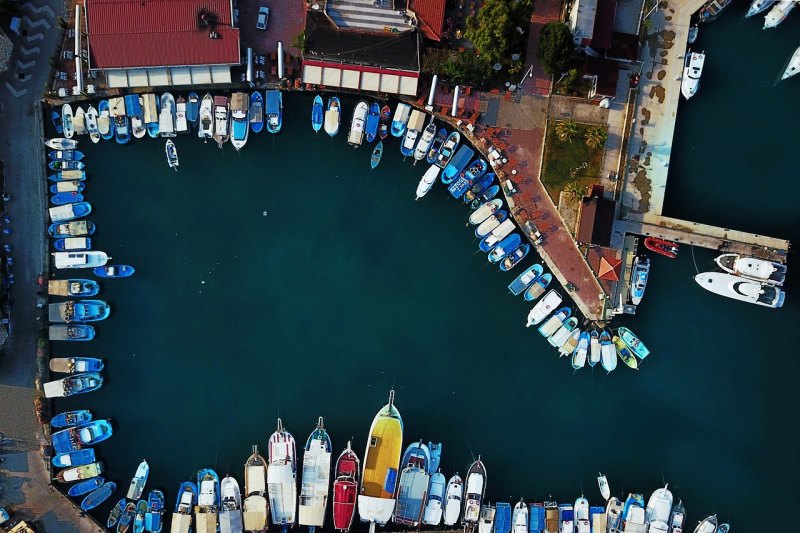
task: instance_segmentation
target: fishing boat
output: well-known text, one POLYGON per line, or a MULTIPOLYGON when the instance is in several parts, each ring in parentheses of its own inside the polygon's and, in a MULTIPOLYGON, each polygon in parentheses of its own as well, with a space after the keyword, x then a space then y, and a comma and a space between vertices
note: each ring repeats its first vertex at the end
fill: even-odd
POLYGON ((298 523, 309 527, 309 531, 313 532, 316 527, 323 528, 329 493, 332 446, 330 438, 324 427, 324 419, 319 417, 317 425, 308 438, 304 448, 303 461, 303 467, 299 500, 298 523))
POLYGON ((75 450, 55 455, 52 460, 53 467, 61 468, 66 468, 70 467, 90 464, 96 460, 95 452, 93 448, 86 448, 88 449, 75 450))
POLYGON ((99 462, 95 462, 85 465, 77 466, 65 469, 59 472, 54 478, 56 480, 63 483, 67 483, 94 478, 100 475, 104 470, 103 464, 99 462))
POLYGON ((694 276, 695 280, 702 288, 716 294, 740 301, 777 309, 783 305, 785 294, 782 290, 772 285, 762 283, 726 273, 706 272, 694 276))
POLYGON ((128 502, 125 507, 119 519, 117 526, 117 533, 125 533, 131 530, 132 523, 136 512, 136 504, 133 502, 128 502))
POLYGON ((537 325, 545 319, 562 301, 562 297, 556 290, 550 290, 530 311, 527 318, 526 327, 537 325))
POLYGON ((644 359, 650 352, 637 336, 629 329, 625 327, 620 327, 618 330, 618 335, 632 353, 640 359, 644 359))
POLYGON ((711 515, 698 523, 698 526, 695 528, 694 533, 715 533, 717 528, 717 519, 716 515, 711 515))
POLYGON ((45 141, 45 145, 53 150, 59 151, 76 150, 78 143, 78 141, 66 138, 52 138, 45 141))
POLYGON ((667 486, 654 490, 648 501, 645 510, 645 519, 649 526, 649 531, 661 533, 668 533, 669 525, 673 502, 673 496, 667 486))
POLYGON ((129 118, 127 114, 124 97, 117 97, 108 99, 109 107, 109 114, 112 120, 115 139, 118 144, 126 144, 130 139, 129 118))
POLYGON ((500 270, 505 272, 510 270, 524 259, 530 251, 530 245, 526 244, 521 244, 505 256, 502 260, 499 265, 500 270))
POLYGON ((425 125, 425 113, 415 109, 411 113, 410 117, 406 126, 406 130, 401 145, 401 152, 404 157, 412 156, 420 134, 425 125))
POLYGON ((175 117, 176 111, 174 98, 169 92, 165 92, 160 96, 159 121, 159 136, 164 137, 176 137, 175 124, 175 117))
POLYGON ((63 134, 63 122, 60 114, 54 107, 51 111, 51 118, 52 122, 57 134, 63 134))
POLYGON ((365 129, 365 133, 367 142, 373 142, 377 136, 380 123, 380 105, 376 102, 372 102, 369 107, 368 114, 366 118, 365 129))
POLYGON ((385 525, 391 517, 395 504, 395 488, 402 446, 403 428, 402 417, 394 404, 395 392, 390 390, 388 403, 379 410, 371 424, 364 457, 361 490, 358 496, 358 510, 361 521, 370 523, 370 533, 374 533, 375 524, 385 525))
POLYGON ((599 473, 597 478, 598 484, 599 489, 602 497, 607 501, 609 500, 610 496, 610 488, 608 484, 607 477, 601 473, 599 473))
POLYGON ((190 533, 192 524, 192 512, 198 501, 197 495, 198 491, 197 486, 192 482, 185 481, 181 483, 179 489, 173 515, 172 513, 170 533, 190 533))
POLYGON ((601 360, 601 349, 600 338, 599 334, 595 329, 590 333, 589 350, 589 359, 588 361, 590 366, 593 367, 601 360))
POLYGON ((407 448, 400 463, 401 471, 397 491, 397 502, 393 514, 393 522, 400 524, 415 527, 419 525, 424 509, 430 478, 427 469, 430 462, 430 453, 427 445, 421 442, 412 444, 407 448))
POLYGON ((521 244, 521 236, 517 233, 511 233, 494 247, 488 255, 489 262, 493 263, 497 263, 502 260, 505 256, 521 244))
POLYGON ((483 506, 481 511, 481 515, 478 526, 478 533, 492 533, 494 529, 494 521, 496 513, 496 508, 488 504, 483 506))
POLYGON ((475 231, 475 236, 478 238, 483 238, 500 225, 504 221, 508 218, 508 213, 504 210, 499 210, 478 225, 475 231))
POLYGON ((578 318, 573 316, 563 322, 560 328, 547 339, 551 346, 558 348, 569 338, 571 334, 578 324, 578 318))
POLYGON ((455 153, 461 138, 460 132, 452 131, 447 137, 436 157, 435 164, 443 169, 448 166, 452 158, 455 153))
POLYGON ((678 244, 671 241, 653 237, 648 237, 644 239, 644 244, 647 249, 665 256, 669 258, 675 258, 678 252, 678 244))
POLYGON ((197 504, 194 509, 195 513, 196 531, 199 533, 215 533, 218 529, 218 517, 220 506, 220 499, 219 476, 214 470, 205 468, 199 471, 197 475, 197 483, 198 491, 197 504))
POLYGON ((389 128, 387 124, 382 122, 381 122, 379 126, 378 133, 379 138, 382 140, 388 137, 389 133, 389 128))
POLYGON ((238 152, 247 142, 250 128, 248 120, 249 116, 249 104, 250 100, 247 94, 243 92, 234 92, 231 97, 231 135, 230 139, 231 143, 238 152))
POLYGON ((349 131, 348 136, 348 144, 358 148, 362 144, 364 136, 366 120, 369 110, 368 104, 363 100, 358 102, 354 109, 349 131))
POLYGON ((62 128, 63 134, 66 139, 72 139, 75 134, 73 123, 73 114, 71 106, 68 104, 63 104, 62 109, 61 115, 62 119, 62 128))
POLYGON ((264 126, 264 103, 262 95, 259 91, 255 91, 250 94, 249 115, 249 126, 253 133, 260 133, 264 126))
POLYGON ((785 20, 789 13, 797 4, 797 0, 780 0, 768 13, 765 19, 763 29, 768 29, 775 28, 785 20))
POLYGON ((618 355, 627 366, 634 369, 638 369, 638 362, 635 356, 631 353, 629 349, 625 344, 618 336, 614 336, 612 339, 618 355))
POLYGON ((445 494, 443 517, 444 525, 449 526, 455 525, 458 521, 463 503, 463 482, 460 476, 456 474, 449 479, 445 494))
POLYGON ((469 204, 476 199, 491 186, 496 176, 494 173, 485 173, 478 180, 474 182, 470 188, 464 193, 463 200, 465 204, 469 204))
POLYGON ((683 529, 685 524, 685 516, 686 512, 681 500, 678 503, 674 505, 671 511, 670 522, 670 526, 669 533, 683 533, 683 529))
POLYGON ((69 323, 75 322, 79 323, 105 320, 109 315, 111 310, 109 305, 105 301, 99 300, 70 300, 65 302, 52 303, 48 305, 49 320, 52 322, 69 323))
POLYGON ((572 533, 574 530, 574 510, 572 504, 558 504, 558 511, 559 531, 572 533))
POLYGON ((143 118, 148 136, 151 138, 157 138, 159 135, 159 104, 158 97, 152 93, 142 95, 142 100, 143 118))
POLYGON ((72 411, 68 411, 58 414, 51 419, 50 425, 54 428, 65 428, 83 424, 92 420, 92 415, 90 411, 86 410, 76 410, 72 411))
POLYGON ((720 268, 726 272, 732 274, 759 282, 779 286, 783 284, 787 270, 786 266, 779 263, 733 253, 726 253, 717 257, 715 261, 720 268))
POLYGON ((521 498, 520 501, 515 505, 512 516, 512 533, 528 533, 528 513, 529 513, 527 505, 521 498))
POLYGON ((747 18, 754 16, 763 12, 775 3, 776 0, 753 0, 745 16, 747 18))
POLYGON ((391 114, 391 110, 390 105, 386 104, 381 108, 380 113, 380 122, 383 124, 387 124, 390 122, 391 114))
POLYGON ((72 149, 67 150, 53 150, 48 153, 48 157, 53 160, 62 161, 81 161, 85 156, 82 151, 72 149))
POLYGON ((88 215, 91 211, 91 205, 87 202, 75 202, 49 208, 48 212, 52 223, 56 224, 69 221, 88 215))
POLYGON ((685 62, 681 86, 681 91, 683 95, 687 100, 694 96, 698 90, 705 57, 704 53, 691 52, 687 52, 685 62))
POLYGON ((405 133, 411 112, 411 106, 402 102, 397 104, 394 115, 391 122, 391 128, 390 128, 392 136, 401 138, 405 133))
POLYGON ((477 523, 480 517, 480 511, 486 488, 487 477, 485 467, 479 455, 477 460, 468 469, 465 486, 465 495, 464 508, 462 514, 462 523, 468 527, 473 526, 477 523))
POLYGON ((499 185, 495 184, 485 190, 476 198, 471 202, 470 207, 471 209, 475 209, 483 203, 492 200, 499 193, 500 189, 499 185))
POLYGON ((523 295, 524 301, 534 301, 542 295, 549 285, 552 280, 552 274, 546 273, 538 278, 528 287, 523 295))
POLYGON ((85 112, 82 107, 78 106, 74 113, 72 120, 74 135, 83 135, 87 134, 87 130, 85 122, 85 112))
POLYGON ((612 531, 620 532, 621 526, 622 512, 623 506, 619 499, 615 497, 611 497, 608 501, 606 507, 606 520, 608 528, 612 531))
POLYGON ((273 524, 280 526, 284 533, 296 522, 297 500, 296 471, 296 453, 294 436, 284 429, 281 419, 279 417, 276 431, 272 434, 269 440, 269 466, 267 470, 267 485, 271 515, 273 524))
POLYGON ((48 176, 48 180, 53 182, 70 181, 82 181, 86 179, 86 175, 84 170, 63 170, 48 176))
POLYGON ((543 272, 543 267, 539 264, 535 264, 524 271, 511 282, 508 287, 512 295, 517 296, 523 293, 531 283, 533 283, 543 272))
POLYGON ((507 502, 499 502, 496 504, 495 521, 495 529, 496 533, 510 533, 512 526, 512 516, 511 505, 507 502))
POLYGON ((335 468, 335 480, 333 484, 333 513, 334 529, 345 532, 350 530, 354 518, 358 491, 358 486, 360 471, 360 463, 358 458, 351 448, 351 444, 348 440, 347 446, 338 457, 335 468))
POLYGON ((435 183, 441 169, 435 165, 431 165, 427 171, 423 175, 417 187, 415 201, 425 196, 430 190, 435 183))
POLYGON ((102 485, 91 492, 81 502, 80 507, 82 511, 88 511, 98 506, 107 500, 116 490, 116 484, 113 482, 107 482, 102 485))
POLYGON ((577 347, 574 352, 571 363, 574 369, 580 369, 584 367, 587 361, 590 338, 590 334, 585 331, 580 334, 577 347))
POLYGON ((53 170, 84 170, 86 167, 85 163, 78 161, 62 161, 57 160, 49 162, 48 167, 53 170))
POLYGON ((373 150, 370 160, 370 164, 372 169, 376 168, 380 162, 383 152, 383 143, 381 139, 378 143, 373 150))
POLYGON ((213 96, 213 104, 214 129, 213 138, 217 143, 221 149, 224 143, 228 141, 230 136, 229 125, 230 121, 229 104, 228 96, 213 96))
POLYGON ((199 122, 199 118, 200 100, 199 95, 193 91, 189 93, 187 101, 186 118, 192 128, 198 127, 199 122))
POLYGON ((127 495, 127 499, 138 500, 142 496, 147 479, 149 475, 149 466, 146 460, 142 460, 138 466, 128 488, 127 495))
POLYGON ((733 0, 708 0, 705 4, 699 11, 699 22, 708 22, 717 18, 720 14, 733 0))
POLYGON ((266 126, 268 131, 274 134, 279 133, 282 127, 282 93, 278 90, 270 90, 266 92, 266 126))
POLYGON ((488 166, 485 160, 481 159, 476 159, 466 168, 465 172, 465 176, 469 181, 473 182, 478 179, 482 177, 486 172, 488 166))
POLYGON ((175 145, 172 139, 168 139, 165 144, 165 152, 169 167, 174 169, 177 171, 179 164, 179 160, 177 150, 175 145))
POLYGON ((112 509, 107 520, 107 529, 111 530, 119 522, 120 518, 124 512, 127 503, 127 499, 121 498, 115 505, 112 509))
POLYGON ((220 533, 241 533, 243 529, 242 509, 240 488, 236 479, 231 476, 225 476, 220 483, 221 503, 219 514, 219 529, 220 533))
POLYGON ((148 506, 147 512, 145 516, 145 530, 154 533, 160 533, 163 528, 163 517, 165 510, 165 500, 164 493, 158 489, 149 491, 147 500, 148 506))
POLYGON ((92 272, 97 276, 103 278, 122 278, 131 276, 135 271, 134 267, 127 265, 109 265, 105 266, 97 267, 92 272))
POLYGON ((437 160, 439 154, 448 136, 446 128, 440 128, 436 133, 428 150, 426 156, 426 160, 428 164, 434 164, 437 160))
POLYGON ((206 93, 202 99, 199 110, 199 116, 198 137, 202 138, 204 142, 213 137, 214 131, 214 100, 210 93, 206 93))
MULTIPOLYGON (((48 364, 51 371, 66 374, 79 374, 85 372, 99 372, 103 370, 103 360, 92 357, 53 357, 48 364)), ((91 415, 85 420, 79 420, 67 425, 73 426, 88 421, 92 419, 91 415)), ((78 413, 88 413, 88 411, 70 411, 61 414, 78 413)), ((54 418, 51 424, 55 425, 56 419, 54 418)))
POLYGON ((103 140, 109 140, 114 136, 113 123, 110 114, 108 101, 104 99, 98 103, 98 111, 97 124, 98 130, 103 140))
POLYGON ((471 214, 470 215, 468 220, 471 225, 479 225, 502 207, 502 200, 497 199, 487 202, 482 205, 471 214))
POLYGON ((631 293, 631 301, 635 306, 640 304, 645 291, 648 279, 650 266, 650 262, 648 258, 636 257, 633 263, 631 293))
POLYGON ((74 268, 92 268, 105 264, 109 258, 105 252, 99 251, 86 251, 84 252, 57 252, 53 253, 55 267, 59 269, 74 268))
POLYGON ((98 113, 96 109, 91 105, 87 109, 85 116, 86 127, 88 131, 90 138, 93 143, 97 143, 101 140, 101 135, 98 128, 98 113))
POLYGON ((245 497, 243 503, 243 514, 244 530, 249 531, 261 531, 267 528, 268 520, 266 475, 267 477, 267 462, 258 452, 258 446, 254 445, 250 456, 244 466, 245 497))
POLYGON ((187 118, 187 104, 185 98, 181 96, 179 96, 176 101, 175 128, 177 134, 184 134, 189 132, 189 124, 187 118))
POLYGON ((437 526, 441 523, 446 486, 446 477, 440 472, 436 472, 431 476, 425 505, 422 518, 422 523, 426 525, 437 526))
POLYGON ((479 244, 479 250, 486 252, 490 252, 504 239, 513 231, 516 227, 512 219, 508 218, 482 239, 479 244))
POLYGON ((800 46, 794 52, 789 61, 781 76, 781 80, 785 80, 797 74, 800 70, 800 46))
POLYGON ((575 523, 576 533, 590 533, 591 529, 590 518, 590 507, 587 499, 582 496, 575 501, 574 507, 575 523))
POLYGON ((137 503, 133 523, 133 533, 143 533, 144 529, 144 525, 145 517, 148 507, 147 506, 147 502, 143 500, 139 500, 137 503))
MULTIPOLYGON (((83 202, 84 198, 82 194, 75 192, 63 192, 50 196, 50 202, 54 205, 64 205, 74 203, 78 203, 83 202)), ((59 249, 58 245, 56 245, 56 249, 59 249)))
POLYGON ((82 481, 72 486, 67 492, 68 496, 75 497, 86 495, 94 490, 105 482, 105 478, 101 476, 95 476, 95 477, 82 481))
POLYGON ((559 357, 570 357, 576 351, 579 339, 582 333, 580 329, 576 328, 571 332, 569 336, 565 341, 559 348, 559 357))
POLYGON ((338 97, 332 97, 328 99, 327 108, 324 115, 324 127, 325 131, 330 137, 334 137, 338 132, 341 119, 341 105, 338 97))
POLYGON ((466 145, 462 145, 444 168, 442 175, 442 181, 444 184, 448 184, 452 182, 466 166, 473 156, 474 154, 474 150, 466 145))
POLYGON ((133 94, 124 96, 125 101, 126 113, 130 120, 130 124, 132 135, 136 138, 143 138, 146 134, 146 125, 143 113, 141 97, 137 95, 133 94))
POLYGON ((417 143, 413 154, 415 161, 421 161, 427 157, 428 153, 437 134, 437 128, 435 123, 432 118, 429 123, 422 132, 422 135, 417 143))
MULTIPOLYGON (((532 533, 542 533, 545 529, 546 522, 545 517, 545 509, 543 503, 534 503, 529 506, 529 531, 532 533)), ((594 530, 600 533, 602 533, 606 531, 605 527, 594 530)))
POLYGON ((572 310, 568 307, 562 307, 555 312, 538 327, 538 331, 544 338, 548 339, 552 337, 556 332, 560 330, 565 321, 571 316, 572 310))
POLYGON ((312 127, 315 132, 319 132, 323 127, 325 111, 322 97, 320 95, 316 95, 313 101, 311 119, 312 117, 312 127))
POLYGON ((72 181, 62 181, 51 184, 49 189, 51 193, 56 194, 60 193, 69 192, 82 193, 85 189, 85 183, 81 181, 70 180, 72 181))

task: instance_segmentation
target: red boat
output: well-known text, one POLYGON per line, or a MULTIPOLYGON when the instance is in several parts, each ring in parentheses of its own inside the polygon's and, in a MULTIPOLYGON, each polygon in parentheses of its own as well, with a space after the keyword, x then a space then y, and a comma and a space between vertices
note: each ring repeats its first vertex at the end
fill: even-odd
POLYGON ((678 244, 671 241, 653 237, 647 237, 644 242, 644 244, 647 249, 673 259, 676 257, 678 250, 678 244))
POLYGON ((349 441, 347 447, 340 455, 336 462, 335 473, 336 478, 333 487, 333 514, 334 526, 337 530, 346 532, 350 530, 354 517, 358 492, 359 467, 360 463, 358 458, 351 448, 349 441))

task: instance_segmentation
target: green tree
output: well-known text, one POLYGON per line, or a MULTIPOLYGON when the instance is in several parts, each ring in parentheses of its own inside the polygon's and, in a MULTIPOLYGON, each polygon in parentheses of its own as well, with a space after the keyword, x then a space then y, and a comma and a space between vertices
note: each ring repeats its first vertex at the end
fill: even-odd
POLYGON ((458 84, 470 84, 482 86, 491 73, 491 67, 483 60, 471 52, 453 52, 441 66, 441 75, 449 81, 458 84))
POLYGON ((305 31, 301 32, 293 37, 291 43, 291 47, 292 47, 302 52, 305 52, 306 38, 305 31))
POLYGON ((581 184, 576 180, 568 182, 564 188, 564 192, 574 199, 579 199, 583 197, 586 193, 586 186, 581 184))
POLYGON ((587 129, 585 136, 585 142, 590 148, 595 149, 604 145, 608 137, 608 133, 606 128, 600 126, 596 126, 587 129))
POLYGON ((511 7, 507 0, 485 0, 476 15, 472 15, 467 18, 465 36, 474 46, 487 64, 503 63, 507 58, 512 42, 514 27, 511 7))
POLYGON ((571 142, 577 136, 578 130, 578 125, 572 120, 565 120, 555 122, 555 128, 556 134, 560 141, 565 142, 571 142))
POLYGON ((567 25, 561 22, 553 22, 545 25, 541 31, 539 44, 537 52, 537 57, 541 63, 544 70, 548 75, 553 75, 564 70, 568 65, 573 52, 574 52, 573 37, 567 25))

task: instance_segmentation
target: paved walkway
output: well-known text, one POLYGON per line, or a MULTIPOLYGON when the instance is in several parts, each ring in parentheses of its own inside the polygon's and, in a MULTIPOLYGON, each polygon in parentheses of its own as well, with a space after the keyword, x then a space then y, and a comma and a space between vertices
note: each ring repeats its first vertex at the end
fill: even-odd
POLYGON ((523 94, 548 96, 551 91, 551 79, 543 70, 536 56, 539 42, 539 36, 543 27, 548 23, 558 21, 560 17, 562 0, 537 0, 534 5, 534 9, 531 19, 530 33, 526 55, 525 73, 530 70, 531 75, 522 82, 521 89, 523 94))

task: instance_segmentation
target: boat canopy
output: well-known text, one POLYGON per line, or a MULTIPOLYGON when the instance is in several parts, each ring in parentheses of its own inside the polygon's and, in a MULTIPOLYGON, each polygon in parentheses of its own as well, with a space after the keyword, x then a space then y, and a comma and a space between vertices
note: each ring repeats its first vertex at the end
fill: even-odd
POLYGON ((49 280, 48 285, 48 292, 50 295, 61 296, 69 296, 69 280, 49 280))
POLYGON ((265 497, 255 494, 248 497, 244 500, 244 510, 243 514, 244 528, 247 531, 261 531, 264 527, 267 521, 267 501, 265 497))
POLYGON ((246 118, 249 110, 249 95, 243 92, 237 92, 232 94, 231 103, 231 113, 234 118, 246 118))
POLYGON ((126 115, 126 110, 124 98, 121 97, 109 98, 109 113, 111 117, 124 116, 126 115))
POLYGON ((421 111, 415 109, 411 114, 408 122, 407 129, 419 132, 425 127, 426 115, 421 111))
POLYGON ((138 95, 133 94, 131 95, 125 95, 125 105, 128 116, 142 116, 142 108, 140 104, 139 97, 138 95))
POLYGON ((391 498, 382 498, 360 495, 358 497, 358 510, 361 521, 366 522, 374 522, 379 525, 384 525, 390 520, 395 504, 395 500, 391 498))
POLYGON ((43 384, 43 389, 45 397, 48 398, 65 397, 64 379, 48 382, 43 384))
POLYGON ((271 90, 266 92, 266 111, 268 115, 275 114, 279 114, 281 107, 281 96, 280 91, 275 90, 271 90))
POLYGON ((188 533, 191 529, 192 522, 191 515, 174 513, 172 517, 170 532, 175 533, 188 533))
POLYGON ((224 511, 219 514, 219 521, 220 531, 227 531, 236 532, 244 530, 243 529, 242 513, 238 509, 234 511, 224 511))
POLYGON ((248 466, 247 469, 246 477, 248 485, 247 488, 250 494, 255 493, 262 493, 266 492, 266 489, 264 473, 265 470, 263 465, 256 466, 248 466))
POLYGON ((49 210, 50 217, 53 222, 57 222, 65 220, 74 217, 75 215, 73 207, 73 204, 66 204, 61 206, 51 207, 49 210))
POLYGON ((217 533, 217 513, 197 512, 196 515, 196 533, 217 533))

